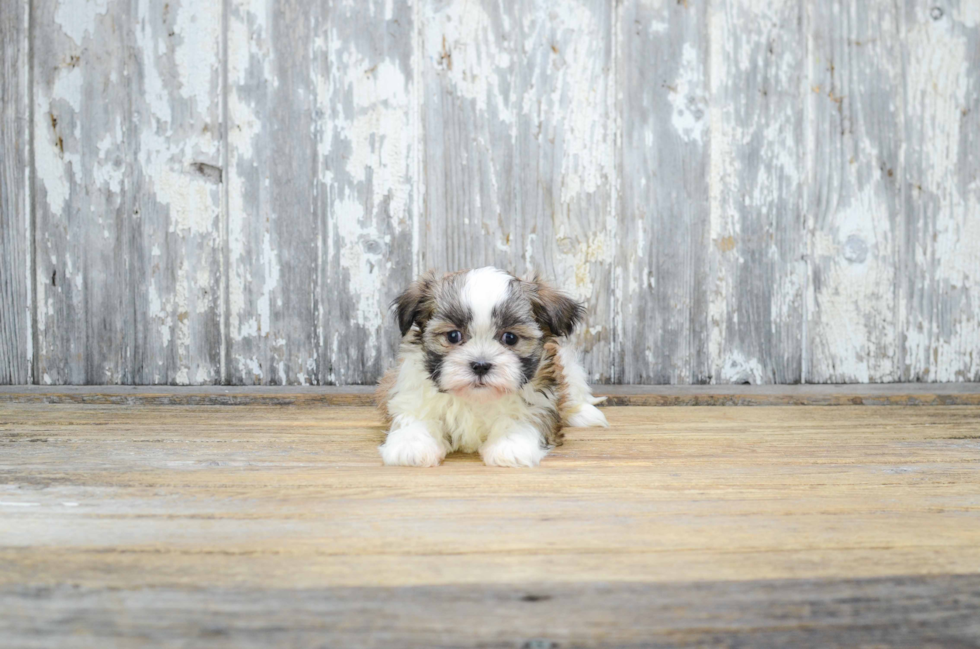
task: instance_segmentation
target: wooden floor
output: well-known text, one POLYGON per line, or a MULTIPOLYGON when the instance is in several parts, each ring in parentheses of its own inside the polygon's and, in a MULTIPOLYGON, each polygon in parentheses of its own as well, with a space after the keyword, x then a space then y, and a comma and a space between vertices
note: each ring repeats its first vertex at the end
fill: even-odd
POLYGON ((314 405, 206 406, 101 405, 0 401, 0 645, 6 647, 125 646, 520 647, 759 646, 980 646, 980 406, 607 407, 609 430, 577 429, 535 470, 489 469, 470 456, 452 456, 439 469, 382 468, 375 448, 383 439, 378 417, 371 408, 314 405))

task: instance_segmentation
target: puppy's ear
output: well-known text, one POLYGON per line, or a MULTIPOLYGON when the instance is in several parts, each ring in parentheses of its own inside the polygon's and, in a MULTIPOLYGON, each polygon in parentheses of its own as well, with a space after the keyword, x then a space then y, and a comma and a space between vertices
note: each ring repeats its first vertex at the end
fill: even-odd
POLYGON ((430 309, 432 295, 431 291, 434 283, 434 274, 430 272, 423 275, 415 281, 401 294, 394 300, 391 306, 396 312, 400 330, 403 337, 408 332, 417 321, 421 327, 428 318, 423 317, 430 309))
POLYGON ((582 319, 585 313, 585 309, 583 305, 536 277, 532 281, 526 282, 535 318, 539 324, 554 334, 560 336, 566 336, 571 334, 575 327, 582 319))

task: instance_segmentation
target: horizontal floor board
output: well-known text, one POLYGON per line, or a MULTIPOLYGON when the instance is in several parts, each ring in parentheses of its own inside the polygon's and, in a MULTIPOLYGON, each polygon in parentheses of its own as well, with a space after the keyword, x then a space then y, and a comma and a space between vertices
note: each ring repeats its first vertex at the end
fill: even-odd
POLYGON ((895 646, 906 647, 973 647, 980 636, 980 575, 956 576, 907 576, 854 580, 770 580, 661 583, 525 584, 304 589, 186 588, 147 588, 124 593, 76 586, 0 588, 0 634, 26 647, 71 646, 83 647, 202 646, 266 647, 315 646, 382 648, 494 647, 513 648, 696 646, 701 647, 895 646))
POLYGON ((236 405, 163 405, 158 402, 45 403, 37 399, 0 401, 0 634, 18 646, 188 645, 341 646, 576 646, 872 644, 956 646, 976 637, 980 571, 980 407, 966 405, 901 407, 606 407, 609 429, 568 429, 566 441, 533 470, 491 469, 471 455, 454 454, 436 469, 383 468, 376 450, 385 432, 373 407, 243 402, 236 405))

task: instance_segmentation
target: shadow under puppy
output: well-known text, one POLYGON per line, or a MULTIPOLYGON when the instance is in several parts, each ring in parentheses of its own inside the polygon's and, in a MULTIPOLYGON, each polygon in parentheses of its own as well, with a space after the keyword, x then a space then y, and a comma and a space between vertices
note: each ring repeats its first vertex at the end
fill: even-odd
POLYGON ((526 282, 494 267, 451 273, 439 278, 430 272, 416 281, 394 301, 402 337, 397 367, 389 371, 379 384, 379 401, 390 427, 380 453, 386 465, 437 466, 450 451, 479 452, 486 465, 514 467, 538 465, 549 449, 562 443, 564 426, 608 426, 604 415, 594 405, 602 400, 593 398, 582 369, 566 339, 585 313, 582 305, 537 279, 526 282))

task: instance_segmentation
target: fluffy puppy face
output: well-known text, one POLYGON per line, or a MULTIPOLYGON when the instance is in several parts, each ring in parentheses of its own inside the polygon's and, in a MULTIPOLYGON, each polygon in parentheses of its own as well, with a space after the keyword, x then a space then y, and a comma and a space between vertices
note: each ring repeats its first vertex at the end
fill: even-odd
POLYGON ((518 390, 536 375, 545 343, 551 338, 569 334, 584 313, 581 305, 538 280, 524 281, 497 269, 490 267, 451 274, 438 279, 432 274, 423 276, 394 301, 403 337, 414 329, 418 332, 409 340, 422 347, 429 376, 440 390, 461 397, 478 401, 488 401, 518 390))

